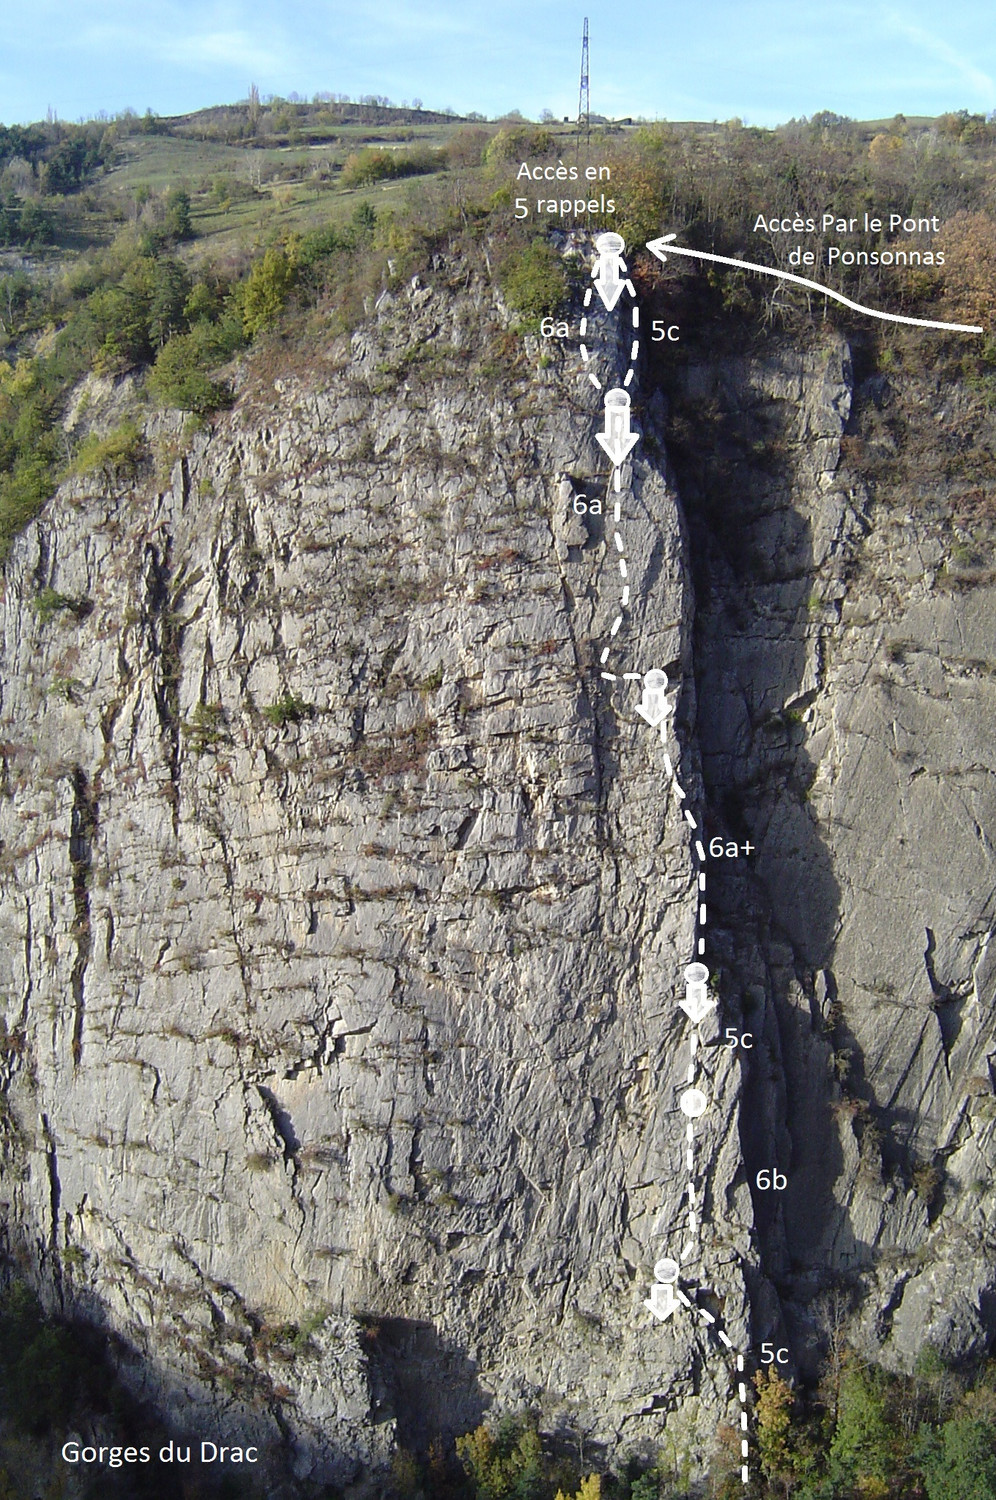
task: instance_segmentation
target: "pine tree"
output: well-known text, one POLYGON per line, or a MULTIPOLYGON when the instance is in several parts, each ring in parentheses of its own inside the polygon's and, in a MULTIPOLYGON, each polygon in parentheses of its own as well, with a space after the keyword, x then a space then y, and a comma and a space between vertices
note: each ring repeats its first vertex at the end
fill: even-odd
POLYGON ((929 1500, 996 1500, 996 1435, 990 1422, 965 1414, 945 1422, 938 1433, 925 1441, 921 1461, 929 1500))
POLYGON ((888 1477, 892 1469, 892 1429, 887 1415, 885 1398, 880 1382, 872 1371, 853 1365, 846 1369, 841 1382, 837 1422, 830 1448, 830 1470, 835 1484, 853 1486, 867 1500, 877 1500, 888 1495, 888 1477))

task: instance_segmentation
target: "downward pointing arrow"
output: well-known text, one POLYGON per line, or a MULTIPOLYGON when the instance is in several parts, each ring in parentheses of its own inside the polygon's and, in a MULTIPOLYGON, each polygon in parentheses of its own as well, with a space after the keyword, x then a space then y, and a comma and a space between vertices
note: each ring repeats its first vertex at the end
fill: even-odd
POLYGON ((717 1002, 710 998, 695 998, 686 996, 684 1000, 680 1001, 679 1006, 694 1024, 698 1025, 710 1011, 716 1008, 717 1002))
POLYGON ((651 727, 655 727, 661 723, 667 712, 666 707, 662 710, 656 707, 652 709, 647 709, 640 705, 636 705, 636 712, 642 716, 651 727))
POLYGON ((626 276, 627 268, 622 256, 626 245, 622 236, 610 231, 597 236, 595 244, 597 255, 592 274, 598 294, 606 309, 610 311, 614 309, 625 287, 635 299, 634 288, 626 276))
POLYGON ((677 1305, 674 1287, 670 1284, 655 1283, 652 1287, 650 1297, 644 1300, 644 1306, 659 1320, 663 1322, 667 1320, 675 1310, 677 1305))
POLYGON ((615 466, 621 465, 639 440, 639 435, 630 433, 625 436, 609 436, 605 433, 600 432, 595 434, 596 439, 615 466))
POLYGON ((595 434, 596 439, 615 466, 621 465, 639 439, 639 434, 633 434, 630 430, 630 398, 624 387, 610 389, 605 395, 604 408, 605 430, 595 434))
POLYGON ((624 287, 624 282, 617 279, 604 279, 600 276, 594 283, 599 296, 607 310, 613 310, 621 295, 624 287))

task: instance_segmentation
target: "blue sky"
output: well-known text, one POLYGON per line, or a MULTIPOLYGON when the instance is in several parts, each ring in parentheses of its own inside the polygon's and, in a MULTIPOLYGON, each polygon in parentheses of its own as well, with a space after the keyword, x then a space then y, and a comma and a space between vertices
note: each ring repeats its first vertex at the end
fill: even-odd
POLYGON ((996 108, 996 17, 991 0, 950 0, 945 4, 898 0, 685 0, 624 6, 605 0, 417 0, 33 0, 30 4, 7 2, 0 56, 0 121, 42 119, 50 104, 64 120, 127 107, 170 114, 245 97, 251 80, 265 93, 383 93, 397 102, 418 97, 429 107, 497 114, 514 107, 533 117, 546 107, 559 116, 576 114, 580 36, 584 14, 590 16, 592 109, 596 112, 682 119, 742 118, 765 126, 825 108, 860 118, 996 108))

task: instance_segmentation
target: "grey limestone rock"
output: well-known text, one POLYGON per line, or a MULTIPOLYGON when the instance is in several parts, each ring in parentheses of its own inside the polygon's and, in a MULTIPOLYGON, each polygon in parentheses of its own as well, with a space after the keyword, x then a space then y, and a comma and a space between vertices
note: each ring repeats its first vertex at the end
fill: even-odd
MULTIPOLYGON (((270 383, 250 364, 234 411, 192 436, 175 415, 147 416, 148 460, 134 483, 72 479, 14 547, 1 602, 0 940, 3 1190, 8 1237, 54 1301, 112 1326, 135 1350, 129 1378, 190 1426, 209 1420, 273 1445, 275 1482, 368 1483, 397 1437, 415 1444, 531 1402, 547 1429, 578 1432, 605 1453, 671 1444, 700 1468, 734 1403, 730 1358, 703 1317, 654 1322, 643 1309, 656 1257, 683 1235, 686 1032, 678 1006, 698 905, 691 835, 625 673, 665 666, 677 689, 678 774, 704 831, 752 844, 735 869, 709 862, 710 954, 722 1005, 702 1034, 712 1107, 702 1121, 704 1237, 686 1284, 752 1364, 760 1339, 786 1335, 798 1365, 818 1356, 816 1298, 845 1285, 864 1346, 898 1369, 929 1339, 951 1355, 979 1349, 993 1333, 992 1074, 993 583, 952 584, 939 528, 869 491, 840 456, 854 396, 849 350, 839 337, 689 363, 680 377, 696 448, 676 457, 683 503, 661 455, 665 410, 634 387, 637 447, 620 503, 631 603, 614 638, 621 583, 611 509, 577 515, 571 497, 605 488, 597 396, 568 346, 542 365, 530 340, 510 354, 505 308, 484 276, 439 274, 382 295, 351 339, 331 338, 270 383), (757 1171, 776 1166, 788 1176, 783 1195, 757 1189, 757 1171), (753 1033, 751 1053, 721 1045, 727 1025, 753 1033), (599 671, 604 642, 612 640, 614 683, 599 671)), ((119 420, 122 391, 93 386, 72 421, 119 420)), ((607 375, 621 376, 611 320, 597 349, 607 375)))
MULTIPOLYGON (((3 601, 2 971, 9 1101, 6 1182, 10 1232, 64 1305, 107 1320, 145 1359, 141 1381, 194 1427, 206 1408, 231 1431, 278 1432, 294 1473, 344 1483, 383 1462, 395 1418, 414 1441, 471 1427, 485 1412, 536 1403, 548 1425, 573 1425, 605 1449, 657 1444, 668 1420, 699 1455, 731 1401, 731 1360, 702 1321, 662 1331, 643 1310, 661 1232, 674 1237, 683 1221, 680 972, 692 953, 695 896, 687 826, 664 788, 653 736, 639 731, 630 684, 610 692, 596 668, 620 590, 610 523, 579 524, 566 497, 605 471, 574 353, 541 372, 521 354, 487 372, 506 317, 491 288, 471 277, 465 292, 415 285, 386 296, 354 336, 315 350, 308 370, 266 386, 250 369, 236 410, 189 439, 175 416, 148 418, 149 463, 133 487, 94 479, 70 481, 13 550, 3 601), (418 1426, 411 1385, 447 1392, 418 1426), (43 588, 59 597, 48 617, 31 606, 43 588)), ((688 675, 690 599, 676 498, 667 476, 637 457, 624 498, 633 605, 617 644, 631 669, 662 662, 688 675)), ((751 1207, 739 1160, 736 1060, 713 1046, 707 1062, 718 1104, 707 1126, 709 1283, 737 1346, 747 1344, 751 1207)), ((697 752, 689 739, 682 775, 694 794, 697 752)), ((695 693, 679 680, 686 737, 695 693)))

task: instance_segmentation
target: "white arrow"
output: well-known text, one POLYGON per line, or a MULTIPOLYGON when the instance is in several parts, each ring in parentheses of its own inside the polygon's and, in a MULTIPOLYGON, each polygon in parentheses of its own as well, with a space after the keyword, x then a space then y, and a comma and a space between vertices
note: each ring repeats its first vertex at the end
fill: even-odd
POLYGON ((675 1295, 675 1287, 671 1284, 655 1283, 651 1288, 650 1297, 644 1300, 644 1306, 660 1321, 665 1322, 676 1309, 678 1304, 675 1295))
POLYGON ((628 289, 635 298, 635 291, 631 281, 627 278, 620 279, 615 273, 616 268, 610 265, 603 268, 595 282, 595 287, 606 309, 610 311, 614 309, 624 289, 628 289))
POLYGON ((696 996, 686 996, 685 1000, 679 1001, 679 1006, 694 1024, 698 1025, 710 1011, 716 1008, 717 1001, 710 998, 703 998, 696 996))
POLYGON ((613 310, 623 291, 625 283, 621 281, 612 282, 606 279, 599 278, 595 283, 595 287, 605 307, 609 311, 613 310))
POLYGON ((594 434, 596 439, 615 466, 621 465, 639 440, 639 435, 630 432, 630 397, 623 388, 615 388, 605 394, 605 431, 594 434))
POLYGON ((628 455, 639 440, 639 435, 630 433, 626 438, 613 437, 606 433, 596 433, 595 437, 614 465, 618 467, 623 463, 628 455))
POLYGON ((643 697, 642 702, 636 706, 636 710, 652 728, 662 724, 671 710, 671 706, 666 697, 666 690, 668 686, 668 678, 666 673, 658 669, 653 669, 644 676, 643 697))
POLYGON ((625 288, 635 297, 635 292, 631 282, 626 276, 627 268, 622 256, 625 246, 622 236, 609 231, 595 239, 597 256, 592 272, 596 289, 606 309, 612 311, 625 288))
POLYGON ((666 254, 662 253, 677 237, 675 232, 670 234, 646 243, 646 248, 656 257, 664 263, 666 263, 666 254))
POLYGON ((671 243, 677 236, 671 234, 646 243, 646 248, 663 263, 667 263, 667 253, 680 255, 729 266, 739 270, 748 270, 792 282, 824 295, 861 314, 885 321, 916 326, 982 335, 984 327, 916 318, 881 311, 853 301, 835 290, 809 279, 765 265, 678 246, 671 243))
POLYGON ((695 962, 686 967, 684 973, 686 992, 684 1000, 679 1002, 680 1007, 694 1024, 698 1025, 710 1011, 716 1008, 718 1001, 709 994, 707 986, 709 971, 705 964, 695 962))

